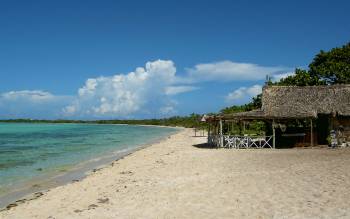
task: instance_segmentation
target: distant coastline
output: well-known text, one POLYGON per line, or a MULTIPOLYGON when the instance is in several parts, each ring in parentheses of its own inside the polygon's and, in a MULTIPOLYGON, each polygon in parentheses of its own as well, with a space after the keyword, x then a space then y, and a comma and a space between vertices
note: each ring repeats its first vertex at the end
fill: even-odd
POLYGON ((41 119, 4 119, 0 120, 0 123, 39 123, 66 124, 72 123, 81 124, 102 124, 104 125, 109 124, 132 125, 145 125, 150 126, 171 127, 198 128, 205 128, 206 124, 201 122, 200 119, 202 116, 198 114, 192 114, 189 116, 176 116, 167 118, 153 119, 121 119, 99 120, 77 120, 57 119, 53 120, 41 119))

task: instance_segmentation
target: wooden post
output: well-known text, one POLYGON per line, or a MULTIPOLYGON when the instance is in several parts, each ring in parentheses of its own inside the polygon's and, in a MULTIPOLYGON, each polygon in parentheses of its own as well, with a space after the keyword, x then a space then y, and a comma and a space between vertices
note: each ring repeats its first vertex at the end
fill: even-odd
POLYGON ((208 134, 207 138, 208 140, 207 141, 209 145, 210 143, 210 132, 211 124, 209 121, 208 126, 208 134))
POLYGON ((272 123, 273 135, 273 148, 275 149, 276 144, 274 143, 276 143, 275 138, 275 121, 274 119, 272 123))
POLYGON ((219 132, 220 138, 220 147, 223 147, 224 142, 223 141, 223 126, 221 118, 220 120, 220 134, 219 132))
POLYGON ((242 135, 242 122, 243 121, 239 120, 239 135, 242 135))
POLYGON ((211 127, 211 123, 209 121, 208 126, 208 136, 210 136, 211 127))
POLYGON ((311 128, 309 129, 311 129, 310 132, 311 140, 310 143, 312 148, 314 146, 313 137, 313 121, 311 118, 310 123, 311 128))
POLYGON ((216 142, 216 138, 218 137, 219 133, 219 125, 218 121, 215 121, 215 132, 214 130, 215 134, 214 132, 215 137, 214 135, 215 142, 214 140, 214 145, 217 147, 219 147, 219 145, 215 144, 216 142))
POLYGON ((231 121, 231 133, 234 134, 234 123, 235 122, 231 121))

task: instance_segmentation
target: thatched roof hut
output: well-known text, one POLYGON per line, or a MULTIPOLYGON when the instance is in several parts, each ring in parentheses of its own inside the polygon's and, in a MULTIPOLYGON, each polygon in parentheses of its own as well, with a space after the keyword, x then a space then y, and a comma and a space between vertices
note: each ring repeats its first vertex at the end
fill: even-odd
POLYGON ((302 134, 310 139, 310 145, 314 145, 314 133, 313 129, 315 125, 312 121, 316 121, 320 127, 318 127, 316 132, 319 142, 325 142, 328 135, 327 131, 327 127, 341 130, 343 141, 350 141, 350 85, 326 85, 324 86, 267 86, 263 88, 262 99, 262 108, 257 110, 230 114, 223 114, 204 118, 209 124, 213 123, 217 130, 215 133, 222 135, 222 123, 232 121, 259 120, 263 120, 272 124, 273 136, 273 148, 275 148, 275 129, 278 124, 281 128, 285 121, 297 119, 298 120, 309 120, 310 124, 310 131, 307 133, 293 133, 296 137, 296 134, 302 134))
POLYGON ((225 120, 233 119, 237 120, 272 119, 290 119, 317 118, 319 114, 338 116, 350 116, 350 85, 326 85, 322 86, 267 86, 263 88, 262 99, 262 108, 257 110, 250 111, 231 114, 222 114, 217 116, 207 117, 208 121, 212 120, 227 119, 225 120))
POLYGON ((264 112, 264 116, 268 117, 283 118, 316 118, 320 114, 327 114, 345 116, 350 116, 350 85, 335 85, 331 86, 305 86, 301 87, 293 86, 268 86, 263 89, 262 102, 262 111, 264 112))

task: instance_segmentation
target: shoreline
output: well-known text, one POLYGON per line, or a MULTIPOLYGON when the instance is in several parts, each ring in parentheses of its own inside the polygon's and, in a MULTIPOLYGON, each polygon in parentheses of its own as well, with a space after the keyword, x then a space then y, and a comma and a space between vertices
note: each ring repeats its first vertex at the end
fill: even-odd
MULTIPOLYGON (((159 143, 182 131, 185 128, 179 127, 148 125, 151 126, 165 128, 174 128, 174 133, 169 133, 168 135, 156 138, 150 142, 142 144, 136 145, 132 147, 120 150, 113 151, 111 156, 105 154, 74 165, 70 168, 61 172, 57 172, 54 174, 50 174, 38 177, 33 180, 15 185, 13 190, 0 196, 0 212, 6 210, 8 206, 14 206, 18 203, 21 203, 26 200, 32 200, 38 197, 37 194, 41 195, 47 193, 51 189, 83 180, 91 174, 109 166, 114 162, 124 158, 135 152, 159 143)), ((125 125, 123 124, 90 124, 93 125, 125 125)), ((143 125, 131 125, 134 126, 145 126, 143 125)), ((74 123, 66 123, 70 125, 74 123)))
POLYGON ((61 218, 174 218, 329 218, 350 218, 350 173, 348 169, 350 165, 350 149, 329 150, 324 148, 304 149, 283 149, 279 150, 263 149, 241 149, 243 150, 209 148, 206 144, 206 137, 194 137, 192 129, 183 130, 160 142, 134 152, 89 175, 80 181, 74 182, 54 188, 42 194, 36 194, 33 199, 19 202, 11 208, 0 212, 0 219, 61 218))

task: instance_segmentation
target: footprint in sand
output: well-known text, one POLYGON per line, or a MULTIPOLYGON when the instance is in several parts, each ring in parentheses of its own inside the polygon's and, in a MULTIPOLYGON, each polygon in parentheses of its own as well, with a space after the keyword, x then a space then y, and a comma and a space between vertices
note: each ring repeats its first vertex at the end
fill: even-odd
POLYGON ((95 204, 92 204, 88 206, 88 209, 93 209, 99 206, 95 204))
POLYGON ((109 198, 99 198, 98 201, 98 203, 103 203, 101 204, 105 203, 108 203, 109 202, 109 198))

